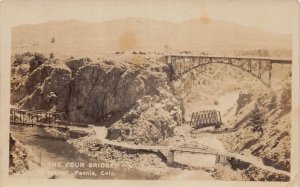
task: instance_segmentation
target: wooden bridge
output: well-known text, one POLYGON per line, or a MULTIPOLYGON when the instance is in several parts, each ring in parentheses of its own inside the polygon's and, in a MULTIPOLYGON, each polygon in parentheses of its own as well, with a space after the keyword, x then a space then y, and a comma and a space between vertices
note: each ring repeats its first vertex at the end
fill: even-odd
POLYGON ((220 111, 212 110, 207 110, 203 111, 197 112, 192 113, 191 122, 190 120, 190 125, 195 128, 201 128, 209 126, 214 126, 217 128, 221 126, 222 124, 221 116, 220 111))
POLYGON ((34 126, 51 127, 60 129, 67 130, 69 126, 73 125, 72 124, 68 116, 63 112, 52 112, 41 110, 27 110, 15 108, 11 108, 10 111, 10 124, 29 125, 34 126))
POLYGON ((197 154, 208 155, 212 155, 216 157, 215 161, 216 165, 217 163, 226 164, 227 162, 228 157, 227 156, 216 151, 212 149, 210 149, 206 146, 201 148, 197 147, 170 147, 172 148, 168 149, 167 162, 168 165, 172 165, 174 163, 175 159, 175 153, 186 153, 197 154))
POLYGON ((151 152, 162 155, 166 158, 167 162, 167 164, 171 166, 175 161, 175 152, 176 154, 187 153, 194 154, 207 155, 211 155, 216 156, 216 158, 215 162, 225 164, 227 160, 227 155, 226 155, 215 150, 207 146, 187 147, 189 146, 171 146, 149 145, 138 145, 132 144, 125 142, 119 142, 106 139, 107 133, 107 128, 103 127, 92 126, 93 131, 95 132, 95 136, 104 144, 110 145, 116 147, 120 149, 127 150, 144 151, 151 152))
POLYGON ((165 57, 167 62, 171 70, 171 80, 176 80, 192 70, 210 64, 216 63, 227 64, 232 66, 237 67, 248 73, 259 80, 267 87, 271 87, 272 64, 292 64, 292 59, 276 59, 272 58, 254 57, 244 57, 214 56, 180 55, 169 55, 165 57))
MULTIPOLYGON (((250 155, 243 155, 236 153, 232 153, 224 151, 220 151, 203 145, 195 147, 179 146, 160 146, 138 145, 132 144, 125 142, 119 142, 106 139, 106 133, 102 130, 107 128, 103 127, 97 126, 91 126, 94 132, 96 137, 104 144, 110 145, 124 150, 129 150, 144 151, 156 153, 161 153, 166 157, 168 166, 172 166, 175 161, 175 154, 187 153, 192 154, 211 155, 215 155, 215 163, 226 164, 233 158, 252 164, 256 167, 262 168, 264 170, 270 171, 276 173, 283 174, 289 176, 289 172, 284 171, 276 169, 270 166, 265 166, 262 159, 257 160, 257 157, 250 155)), ((201 159, 201 157, 198 158, 201 159)))
POLYGON ((123 149, 132 150, 153 152, 156 153, 160 153, 164 155, 166 157, 168 165, 172 165, 175 161, 175 153, 178 154, 187 153, 194 154, 207 155, 211 155, 216 157, 215 163, 220 163, 225 164, 227 160, 228 156, 228 155, 219 152, 213 149, 206 146, 198 147, 177 146, 156 146, 138 145, 134 145, 121 142, 118 142, 107 140, 103 142, 105 143, 123 149))

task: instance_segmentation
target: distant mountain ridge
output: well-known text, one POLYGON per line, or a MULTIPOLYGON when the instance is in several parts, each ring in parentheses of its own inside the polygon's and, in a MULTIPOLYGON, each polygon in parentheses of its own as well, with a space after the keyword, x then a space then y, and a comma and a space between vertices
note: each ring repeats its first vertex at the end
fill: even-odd
POLYGON ((156 20, 141 18, 124 18, 107 21, 97 22, 86 22, 77 20, 57 21, 52 21, 44 23, 17 26, 12 29, 12 53, 14 54, 29 51, 35 51, 45 53, 51 53, 69 55, 94 55, 99 53, 108 52, 132 50, 144 50, 161 51, 167 49, 172 50, 209 51, 213 52, 239 50, 246 50, 265 49, 269 50, 280 49, 292 49, 292 37, 289 35, 274 33, 251 27, 242 26, 237 24, 219 20, 210 20, 194 19, 181 22, 175 22, 156 20), (55 38, 55 42, 51 42, 51 38, 55 38))

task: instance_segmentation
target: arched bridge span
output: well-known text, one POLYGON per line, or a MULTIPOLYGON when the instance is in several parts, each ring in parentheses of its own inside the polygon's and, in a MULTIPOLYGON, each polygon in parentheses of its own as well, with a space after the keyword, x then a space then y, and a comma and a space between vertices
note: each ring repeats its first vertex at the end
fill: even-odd
POLYGON ((211 56, 207 56, 185 55, 169 55, 165 57, 167 62, 171 69, 171 79, 176 80, 192 70, 205 65, 217 63, 226 64, 237 67, 250 74, 261 82, 267 87, 271 87, 272 71, 272 64, 276 63, 281 64, 292 64, 292 59, 276 59, 272 58, 254 57, 233 57, 211 56))

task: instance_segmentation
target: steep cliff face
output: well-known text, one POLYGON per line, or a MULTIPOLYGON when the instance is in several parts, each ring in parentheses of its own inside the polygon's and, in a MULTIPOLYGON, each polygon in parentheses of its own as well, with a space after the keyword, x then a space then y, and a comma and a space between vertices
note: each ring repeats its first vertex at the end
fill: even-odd
POLYGON ((16 140, 10 133, 9 142, 9 175, 11 175, 15 173, 22 173, 28 170, 29 169, 28 162, 28 156, 27 151, 24 147, 20 142, 16 141, 16 140))
POLYGON ((71 81, 71 75, 70 70, 58 67, 53 68, 50 64, 48 65, 44 65, 34 71, 29 77, 25 83, 26 90, 29 93, 27 97, 23 102, 23 107, 28 108, 35 107, 33 108, 49 109, 63 111, 67 108, 68 102, 68 96, 70 92, 70 88, 69 85, 71 81))
POLYGON ((230 127, 230 124, 227 125, 228 128, 228 132, 221 135, 220 137, 223 141, 225 146, 231 151, 252 155, 262 158, 263 163, 266 165, 275 167, 277 169, 288 171, 290 170, 290 146, 291 136, 290 132, 291 128, 291 85, 290 81, 283 81, 282 88, 276 91, 266 91, 255 96, 245 104, 240 102, 237 108, 239 109, 237 114, 235 114, 237 118, 244 119, 230 127))
POLYGON ((78 119, 84 122, 93 122, 101 120, 104 116, 111 115, 118 112, 123 112, 127 110, 146 92, 145 85, 140 75, 140 70, 136 68, 134 69, 129 69, 124 66, 112 65, 108 65, 103 63, 97 64, 87 65, 80 68, 74 77, 71 86, 71 90, 72 90, 68 107, 70 116, 73 119, 78 119))
POLYGON ((174 135, 174 128, 177 126, 182 124, 182 111, 180 107, 180 102, 171 94, 169 90, 159 89, 159 95, 151 96, 144 96, 139 100, 136 103, 132 109, 122 117, 122 119, 115 123, 109 128, 108 135, 108 139, 116 139, 122 141, 128 141, 132 142, 136 144, 156 144, 165 139, 174 135))
POLYGON ((117 139, 119 138, 130 141, 135 139, 144 142, 157 142, 166 137, 172 135, 172 130, 177 123, 181 121, 181 109, 175 106, 180 104, 173 94, 169 86, 169 81, 166 64, 159 62, 157 58, 153 57, 137 55, 128 55, 120 57, 108 57, 103 59, 93 60, 89 59, 69 60, 52 60, 45 59, 41 64, 32 63, 36 57, 28 58, 28 54, 21 57, 20 63, 13 62, 12 69, 13 76, 12 85, 11 103, 26 109, 40 109, 66 112, 72 121, 82 123, 90 123, 110 126, 115 123, 111 129, 115 133, 110 137, 117 139), (128 132, 116 135, 116 129, 128 132), (149 137, 145 137, 150 129, 152 129, 149 137), (31 64, 35 64, 34 68, 31 64))
POLYGON ((58 60, 50 60, 44 59, 44 61, 38 66, 33 65, 35 60, 35 56, 28 59, 28 56, 33 54, 25 54, 18 60, 22 62, 19 66, 15 60, 12 66, 12 76, 11 103, 16 104, 24 108, 54 110, 63 111, 67 108, 68 98, 70 91, 69 85, 71 81, 71 73, 70 69, 58 60))

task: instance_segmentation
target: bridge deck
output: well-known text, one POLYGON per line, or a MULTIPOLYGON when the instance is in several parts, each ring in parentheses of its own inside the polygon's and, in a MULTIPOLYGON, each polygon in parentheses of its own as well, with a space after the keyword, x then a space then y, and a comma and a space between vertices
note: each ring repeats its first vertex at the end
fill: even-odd
POLYGON ((168 151, 179 152, 184 153, 184 152, 188 153, 203 154, 211 154, 216 155, 219 153, 218 152, 205 146, 206 147, 191 147, 181 146, 183 147, 175 146, 162 146, 142 145, 136 145, 124 142, 119 142, 113 141, 106 139, 106 133, 103 133, 103 128, 101 127, 95 127, 94 125, 93 129, 95 133, 96 137, 104 143, 110 145, 122 148, 134 150, 151 151, 155 152, 168 151))
POLYGON ((171 54, 165 57, 165 59, 170 68, 170 80, 176 80, 195 69, 205 67, 210 64, 225 64, 242 69, 244 71, 250 74, 257 79, 267 87, 271 87, 272 68, 272 64, 292 64, 292 59, 286 59, 266 57, 259 57, 237 56, 217 56, 209 55, 211 56, 201 55, 189 55, 171 54))
POLYGON ((32 126, 47 127, 57 128, 62 129, 68 129, 68 126, 56 124, 49 124, 51 125, 44 123, 39 123, 41 122, 37 123, 24 122, 20 121, 10 121, 11 124, 16 125, 32 126))
POLYGON ((260 60, 270 60, 272 64, 273 63, 291 64, 292 64, 292 59, 290 58, 285 58, 267 57, 249 56, 227 56, 209 55, 192 55, 174 54, 170 54, 172 55, 168 55, 164 56, 167 58, 172 57, 178 57, 195 58, 207 58, 224 59, 237 59, 241 60, 243 59, 260 60))
POLYGON ((45 127, 49 127, 63 129, 68 129, 68 126, 71 126, 72 124, 67 115, 63 112, 52 112, 41 110, 33 110, 29 109, 27 110, 15 108, 11 108, 10 111, 10 122, 11 124, 33 126, 45 127))

